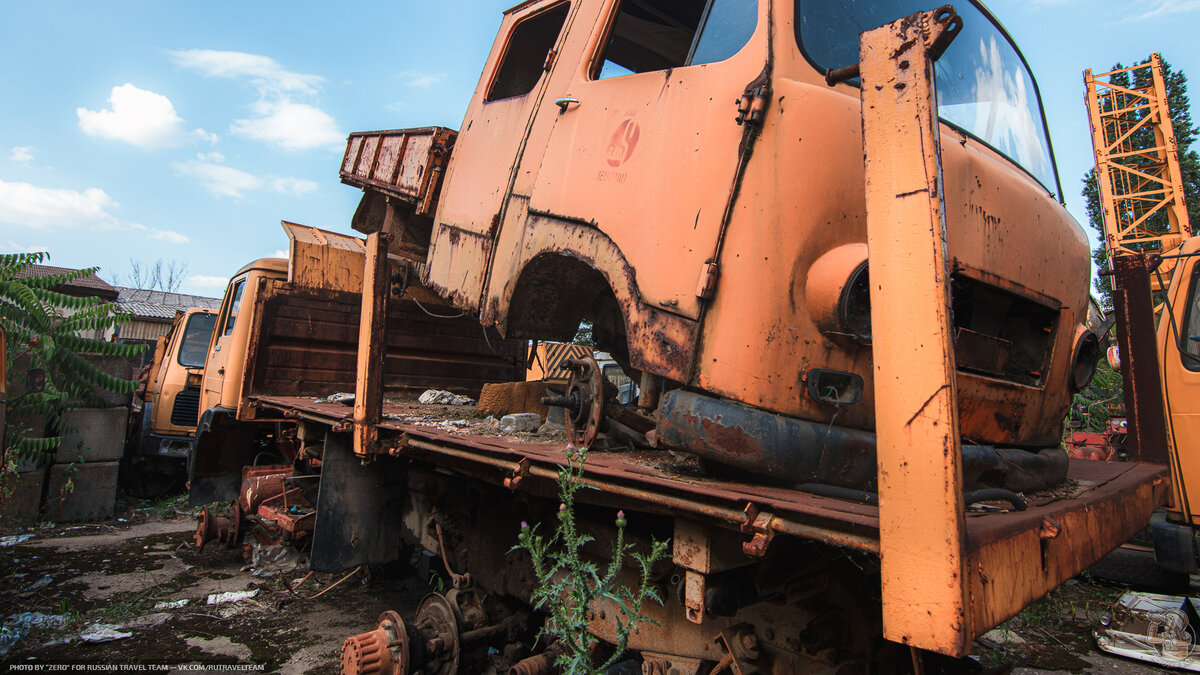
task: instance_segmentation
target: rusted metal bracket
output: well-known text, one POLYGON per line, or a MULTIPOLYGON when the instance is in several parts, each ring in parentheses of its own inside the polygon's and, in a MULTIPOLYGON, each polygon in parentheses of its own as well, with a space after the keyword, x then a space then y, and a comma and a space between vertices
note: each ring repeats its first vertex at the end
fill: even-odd
POLYGON ((726 653, 711 672, 718 673, 727 670, 734 675, 755 675, 762 670, 757 662, 761 655, 760 643, 752 628, 746 623, 724 629, 714 638, 714 642, 723 647, 726 653))
POLYGON ((748 503, 744 510, 744 518, 741 528, 741 532, 752 535, 750 540, 743 543, 742 548, 744 553, 749 556, 760 557, 764 555, 775 534, 773 527, 775 516, 768 512, 761 511, 758 506, 753 503, 748 503))
POLYGON ((523 458, 518 461, 517 466, 512 472, 511 476, 504 478, 504 486, 514 490, 517 489, 526 476, 530 465, 528 458, 523 458))
POLYGON ((394 457, 402 456, 407 448, 408 448, 412 439, 410 435, 406 433, 400 435, 392 446, 388 449, 387 454, 394 457))

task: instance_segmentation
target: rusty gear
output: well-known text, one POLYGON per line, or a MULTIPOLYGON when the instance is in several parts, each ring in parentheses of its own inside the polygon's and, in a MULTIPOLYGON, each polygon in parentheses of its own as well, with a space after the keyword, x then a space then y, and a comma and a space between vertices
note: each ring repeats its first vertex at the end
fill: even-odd
POLYGON ((407 630, 403 621, 395 612, 387 611, 380 616, 377 626, 374 630, 347 638, 342 645, 341 658, 341 675, 408 675, 410 656, 407 630))

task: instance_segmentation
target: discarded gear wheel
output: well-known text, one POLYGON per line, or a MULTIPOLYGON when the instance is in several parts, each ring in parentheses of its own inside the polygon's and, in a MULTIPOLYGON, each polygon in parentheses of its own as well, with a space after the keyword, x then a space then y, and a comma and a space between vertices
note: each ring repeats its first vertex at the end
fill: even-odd
POLYGON ((421 635, 428 637, 424 645, 425 661, 422 671, 428 675, 455 675, 458 671, 460 656, 459 629, 457 614, 453 605, 443 595, 432 593, 423 598, 418 609, 415 622, 421 635))
POLYGON ((602 371, 596 360, 592 357, 568 360, 567 364, 571 369, 571 375, 567 387, 567 397, 577 403, 566 411, 564 418, 566 432, 569 440, 575 447, 590 447, 594 442, 599 432, 603 419, 603 411, 605 391, 602 371))
POLYGON ((210 512, 207 507, 203 507, 198 518, 198 524, 193 539, 197 550, 202 550, 207 543, 214 540, 224 544, 229 548, 236 548, 239 540, 242 516, 241 510, 237 503, 232 503, 224 514, 210 512))
POLYGON ((341 675, 409 675, 410 653, 409 637, 403 620, 394 611, 386 611, 379 617, 377 626, 374 630, 347 638, 342 645, 341 656, 341 675))

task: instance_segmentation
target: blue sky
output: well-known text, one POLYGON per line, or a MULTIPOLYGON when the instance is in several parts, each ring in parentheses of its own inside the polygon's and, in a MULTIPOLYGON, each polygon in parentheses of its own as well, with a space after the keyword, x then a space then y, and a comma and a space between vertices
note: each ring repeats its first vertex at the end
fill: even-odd
MULTIPOLYGON (((272 2, 46 1, 5 3, 0 39, 0 251, 50 250, 51 264, 69 267, 101 266, 100 277, 115 282, 129 272, 130 260, 187 263, 186 292, 219 296, 228 276, 250 259, 273 255, 286 246, 280 219, 346 232, 360 193, 339 183, 336 169, 349 131, 431 125, 458 127, 505 8, 515 0, 363 3, 272 2)), ((1149 0, 1137 3, 1102 0, 998 0, 988 4, 1021 45, 1041 88, 1069 209, 1083 222, 1079 177, 1093 163, 1080 75, 1085 68, 1105 69, 1115 61, 1129 62, 1156 50, 1192 77, 1193 98, 1200 101, 1200 51, 1193 42, 1200 24, 1200 0, 1149 0)))

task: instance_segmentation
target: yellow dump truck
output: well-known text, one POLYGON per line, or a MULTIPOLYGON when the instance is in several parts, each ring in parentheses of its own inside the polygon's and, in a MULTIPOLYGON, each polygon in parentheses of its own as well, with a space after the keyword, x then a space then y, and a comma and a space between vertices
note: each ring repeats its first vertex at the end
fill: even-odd
POLYGON ((125 460, 123 484, 140 496, 153 496, 173 487, 181 487, 186 477, 186 462, 196 428, 201 389, 200 385, 216 315, 215 311, 203 308, 191 308, 177 312, 168 335, 158 337, 144 390, 140 395, 143 400, 141 414, 132 418, 125 460))

